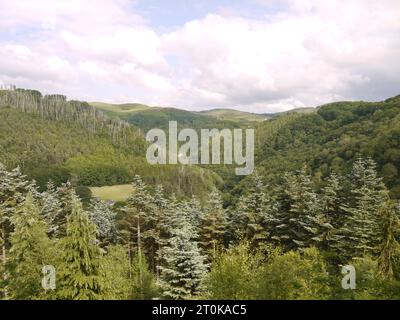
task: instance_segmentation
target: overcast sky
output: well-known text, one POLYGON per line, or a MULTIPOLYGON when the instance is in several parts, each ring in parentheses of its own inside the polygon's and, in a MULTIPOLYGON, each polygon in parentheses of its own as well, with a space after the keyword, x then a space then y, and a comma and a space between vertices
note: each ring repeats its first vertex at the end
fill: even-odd
POLYGON ((45 93, 62 93, 73 99, 121 103, 126 102, 139 102, 152 105, 171 106, 192 110, 229 107, 254 112, 282 111, 296 107, 315 106, 338 100, 381 100, 400 93, 400 0, 394 0, 282 0, 131 0, 0 0, 0 82, 40 90, 45 93))

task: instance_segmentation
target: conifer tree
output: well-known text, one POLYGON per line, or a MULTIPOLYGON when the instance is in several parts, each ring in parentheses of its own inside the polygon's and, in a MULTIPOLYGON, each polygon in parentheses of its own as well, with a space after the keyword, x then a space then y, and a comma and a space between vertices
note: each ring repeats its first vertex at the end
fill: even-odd
POLYGON ((162 185, 158 185, 155 190, 154 196, 155 214, 154 232, 155 248, 155 252, 154 271, 156 274, 157 281, 159 278, 159 268, 162 262, 162 255, 161 257, 162 248, 166 246, 169 235, 168 221, 167 210, 169 206, 169 202, 164 196, 164 190, 162 185))
POLYGON ((190 198, 192 199, 188 202, 183 202, 187 204, 187 210, 184 210, 187 212, 190 223, 197 228, 199 228, 204 218, 204 213, 202 209, 200 201, 194 195, 190 198))
POLYGON ((164 250, 168 245, 168 241, 173 235, 173 230, 179 227, 179 224, 182 218, 180 204, 176 198, 175 194, 172 194, 168 201, 163 202, 162 209, 162 215, 158 216, 161 218, 158 224, 160 232, 159 243, 156 259, 157 259, 156 270, 157 281, 161 280, 160 279, 160 274, 162 266, 166 263, 165 261, 164 250))
POLYGON ((329 175, 326 184, 322 191, 320 202, 321 212, 322 215, 325 220, 332 228, 326 228, 325 231, 322 242, 320 243, 320 247, 325 250, 336 246, 337 242, 340 241, 340 236, 338 232, 343 225, 346 217, 346 213, 343 208, 344 197, 342 195, 343 190, 342 183, 342 179, 334 172, 329 175))
POLYGON ((352 197, 350 202, 344 209, 347 214, 346 222, 340 232, 342 239, 338 245, 344 257, 362 257, 368 255, 376 255, 379 250, 379 244, 382 243, 382 229, 380 224, 382 211, 387 201, 387 191, 381 179, 377 175, 375 162, 370 158, 365 160, 359 159, 354 163, 351 175, 351 188, 350 193, 352 197))
POLYGON ((106 246, 111 243, 115 243, 117 238, 116 221, 116 212, 112 210, 111 206, 105 202, 99 199, 92 199, 90 203, 89 214, 91 221, 96 225, 98 232, 98 238, 102 247, 106 246))
POLYGON ((200 283, 207 270, 207 266, 205 262, 205 258, 201 253, 198 244, 195 240, 198 236, 196 227, 191 224, 188 218, 191 214, 185 211, 189 209, 187 203, 180 206, 178 212, 175 216, 174 227, 170 230, 171 236, 167 242, 167 246, 162 251, 164 259, 164 263, 160 268, 161 272, 160 283, 164 297, 175 299, 182 299, 187 298, 198 293, 200 283))
POLYGON ((131 294, 131 298, 134 300, 148 300, 157 297, 158 291, 155 280, 154 275, 149 269, 148 265, 146 261, 146 257, 142 253, 142 257, 136 256, 134 257, 131 268, 132 268, 131 275, 132 273, 131 279, 129 283, 132 283, 131 294))
POLYGON ((137 174, 134 178, 132 185, 134 190, 133 194, 127 199, 125 209, 124 207, 125 216, 122 222, 122 226, 124 230, 125 240, 128 244, 129 254, 132 261, 133 253, 135 251, 139 257, 145 254, 152 268, 154 268, 157 243, 156 235, 154 233, 154 228, 157 218, 155 215, 156 207, 152 195, 148 192, 146 184, 142 180, 137 174))
POLYGON ((247 239, 252 241, 254 245, 258 246, 260 244, 265 242, 272 227, 271 222, 272 215, 274 208, 273 203, 266 186, 259 175, 255 173, 252 178, 251 184, 247 193, 247 194, 241 197, 238 204, 238 209, 237 216, 234 222, 236 230, 239 230, 239 237, 241 236, 240 233, 242 233, 247 239), (244 229, 241 232, 240 229, 244 229))
MULTIPOLYGON (((67 223, 67 219, 70 215, 72 211, 72 205, 74 201, 74 197, 76 196, 75 191, 71 183, 69 182, 64 183, 56 190, 49 191, 46 197, 48 197, 48 203, 47 208, 44 213, 47 211, 52 211, 52 213, 48 212, 48 217, 50 214, 51 220, 50 224, 51 228, 53 237, 61 238, 66 235, 67 223), (57 201, 53 203, 49 202, 53 199, 57 201)), ((52 188, 51 184, 49 188, 52 188)))
POLYGON ((388 199, 385 206, 382 208, 381 217, 382 238, 382 242, 379 248, 380 253, 378 259, 378 266, 380 274, 385 278, 391 280, 399 277, 395 275, 398 271, 398 265, 400 258, 400 246, 397 240, 400 229, 399 218, 399 204, 396 206, 388 199))
POLYGON ((288 249, 303 249, 312 246, 318 245, 322 242, 327 231, 332 228, 327 222, 320 212, 317 194, 313 191, 313 187, 311 179, 307 173, 305 166, 295 174, 285 174, 284 181, 280 194, 279 203, 279 210, 277 214, 274 218, 275 226, 273 235, 273 239, 277 240, 288 249))
POLYGON ((132 294, 132 267, 130 263, 127 251, 125 247, 121 245, 111 245, 107 247, 107 252, 101 259, 101 264, 100 264, 102 280, 104 288, 103 298, 109 300, 126 300, 131 298, 132 294))
POLYGON ((50 180, 47 184, 46 191, 42 192, 41 199, 42 204, 41 209, 41 214, 46 222, 48 226, 48 235, 54 237, 57 233, 60 226, 56 222, 60 220, 60 218, 63 213, 62 204, 60 200, 60 196, 54 183, 50 180))
MULTIPOLYGON (((0 163, 0 258, 2 266, 0 270, 2 269, 1 280, 6 281, 5 267, 7 262, 7 255, 10 244, 9 237, 13 229, 13 227, 10 219, 15 213, 19 205, 23 203, 28 192, 31 192, 36 195, 37 193, 35 185, 27 180, 26 176, 23 175, 18 167, 8 172, 4 165, 0 163)), ((6 296, 7 292, 3 290, 1 295, 6 296)))
POLYGON ((52 245, 46 233, 46 224, 41 219, 38 208, 33 198, 32 193, 28 195, 20 210, 13 215, 11 219, 14 227, 14 231, 11 235, 11 247, 7 264, 8 277, 7 291, 11 299, 25 300, 26 299, 44 299, 47 297, 51 297, 51 293, 47 296, 41 285, 41 280, 43 276, 42 271, 43 266, 53 264, 54 260, 52 249, 52 245))
POLYGON ((321 206, 322 214, 327 218, 329 222, 334 228, 338 228, 343 224, 344 220, 344 213, 342 207, 342 201, 341 197, 342 187, 342 183, 340 177, 334 172, 329 175, 326 184, 327 185, 323 188, 321 198, 321 206))
POLYGON ((210 195, 204 209, 205 213, 202 222, 200 234, 200 242, 201 246, 210 257, 215 257, 216 255, 218 246, 223 245, 225 230, 225 214, 224 210, 222 206, 222 200, 220 195, 215 188, 210 194, 210 195))
POLYGON ((77 196, 73 194, 71 200, 71 213, 67 219, 67 224, 66 235, 61 241, 60 249, 61 257, 60 265, 58 269, 57 293, 59 298, 70 300, 90 300, 102 298, 102 292, 103 288, 100 267, 101 252, 96 243, 96 226, 91 222, 87 213, 83 210, 81 202, 77 196))

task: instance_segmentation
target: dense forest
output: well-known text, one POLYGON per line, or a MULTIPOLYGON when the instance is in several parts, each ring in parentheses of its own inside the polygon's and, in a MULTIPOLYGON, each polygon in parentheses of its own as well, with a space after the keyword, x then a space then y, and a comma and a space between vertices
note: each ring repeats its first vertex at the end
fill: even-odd
POLYGON ((267 186, 258 175, 253 175, 251 186, 234 207, 223 209, 220 193, 214 189, 203 206, 196 198, 178 201, 174 195, 167 197, 160 185, 152 192, 139 176, 133 178, 134 192, 125 203, 113 206, 95 198, 85 207, 69 183, 56 188, 51 181, 43 193, 17 169, 7 171, 2 165, 0 169, 0 205, 2 297, 6 299, 148 299, 152 298, 181 299, 205 298, 212 299, 400 299, 398 224, 399 206, 389 198, 388 191, 377 174, 373 159, 358 159, 353 165, 350 175, 345 177, 332 173, 327 180, 325 188, 317 192, 306 169, 284 175, 282 185, 267 186), (357 290, 344 290, 340 285, 342 264, 352 264, 357 271, 357 290), (54 266, 56 273, 56 284, 54 290, 43 290, 41 283, 43 266, 54 266))
MULTIPOLYGON (((0 298, 5 299, 318 299, 400 299, 399 202, 400 183, 399 168, 400 97, 395 97, 379 103, 345 102, 322 106, 309 113, 296 112, 273 116, 270 120, 254 122, 256 137, 256 172, 247 177, 237 177, 230 166, 150 166, 145 159, 146 145, 142 129, 119 118, 119 113, 106 114, 85 102, 71 101, 60 95, 43 96, 36 91, 18 89, 14 91, 0 91, 0 241, 0 298), (132 184, 132 194, 122 202, 107 202, 95 197, 87 187, 123 184, 132 184), (357 279, 356 290, 345 290, 341 285, 343 265, 355 266, 357 279), (54 266, 56 287, 43 289, 43 267, 54 266)), ((223 128, 227 122, 207 114, 207 127, 223 128)), ((144 127, 154 123, 154 115, 147 109, 141 115, 144 127)), ((196 128, 206 123, 188 118, 183 124, 196 128)), ((247 127, 249 123, 229 121, 232 127, 247 127)))
POLYGON ((232 110, 220 110, 216 109, 205 112, 197 112, 178 109, 174 108, 158 107, 151 107, 138 104, 130 104, 114 105, 94 102, 89 104, 104 112, 112 118, 122 120, 135 126, 146 132, 154 128, 159 128, 164 130, 168 130, 168 125, 169 121, 177 121, 179 128, 191 128, 195 129, 208 128, 237 128, 245 126, 251 126, 258 122, 265 120, 267 117, 265 116, 232 110))
POLYGON ((377 163, 379 172, 394 198, 400 198, 400 177, 398 171, 400 167, 400 95, 381 102, 342 102, 325 105, 318 108, 315 112, 307 114, 294 114, 277 118, 257 127, 256 132, 258 139, 256 147, 256 162, 262 175, 273 180, 280 177, 284 171, 299 170, 305 162, 312 171, 313 179, 317 184, 321 184, 321 179, 327 177, 332 170, 338 172, 349 173, 353 162, 360 156, 373 158, 377 163))

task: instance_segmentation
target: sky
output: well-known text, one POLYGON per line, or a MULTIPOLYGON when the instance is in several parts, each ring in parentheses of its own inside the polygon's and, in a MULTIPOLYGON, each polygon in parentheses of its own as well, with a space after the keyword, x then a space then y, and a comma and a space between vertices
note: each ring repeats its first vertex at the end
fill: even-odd
POLYGON ((155 106, 175 107, 190 110, 203 110, 215 108, 231 108, 258 113, 282 111, 300 107, 312 107, 339 100, 361 100, 376 101, 400 94, 400 0, 394 0, 220 0, 11 0, 0 0, 0 84, 14 84, 18 87, 37 89, 45 93, 62 93, 73 99, 119 103, 137 102, 155 106))

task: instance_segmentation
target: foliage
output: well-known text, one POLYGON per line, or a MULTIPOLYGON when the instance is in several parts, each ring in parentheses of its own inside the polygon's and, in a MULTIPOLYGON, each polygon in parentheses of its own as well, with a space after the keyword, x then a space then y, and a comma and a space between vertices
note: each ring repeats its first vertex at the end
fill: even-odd
POLYGON ((90 300, 102 298, 103 284, 100 269, 101 253, 99 248, 96 244, 96 227, 90 220, 87 213, 83 210, 80 201, 76 196, 72 196, 71 201, 72 210, 67 222, 67 230, 66 235, 62 240, 60 244, 61 254, 61 262, 59 268, 57 286, 57 295, 60 299, 75 300, 90 300))

